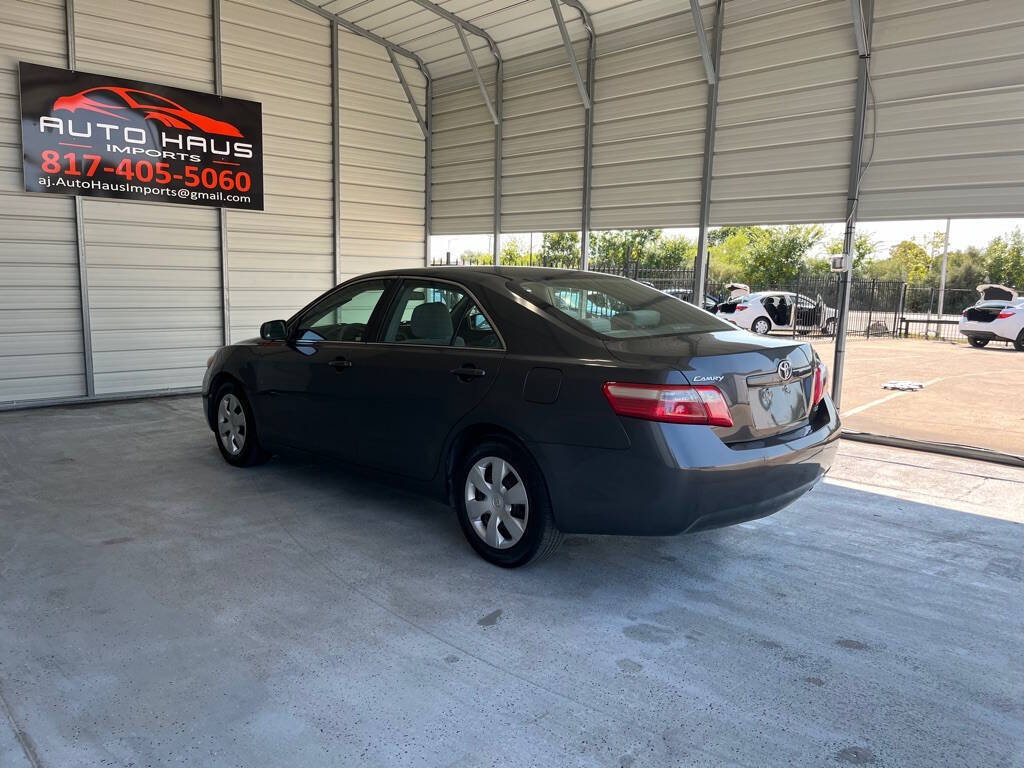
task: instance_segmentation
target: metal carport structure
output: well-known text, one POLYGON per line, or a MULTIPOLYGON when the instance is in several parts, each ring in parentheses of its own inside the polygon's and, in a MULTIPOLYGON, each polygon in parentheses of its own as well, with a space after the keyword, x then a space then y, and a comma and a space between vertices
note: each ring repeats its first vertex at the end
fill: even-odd
POLYGON ((424 263, 432 235, 493 233, 496 254, 502 232, 696 226, 702 231, 697 274, 703 270, 705 229, 726 224, 829 222, 884 219, 1021 215, 1024 210, 1024 6, 1016 0, 875 0, 733 0, 562 0, 333 0, 187 0, 173 5, 157 0, 14 0, 0 8, 0 200, 0 404, 42 403, 193 389, 208 353, 223 342, 252 335, 259 320, 288 311, 341 279, 370 269, 424 263), (24 195, 21 190, 15 73, 19 59, 124 75, 259 100, 264 104, 268 205, 262 213, 24 195))

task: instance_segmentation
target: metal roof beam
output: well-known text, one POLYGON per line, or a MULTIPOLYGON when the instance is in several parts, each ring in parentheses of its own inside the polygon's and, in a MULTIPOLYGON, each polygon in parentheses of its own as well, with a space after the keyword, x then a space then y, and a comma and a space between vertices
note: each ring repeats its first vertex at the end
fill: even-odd
MULTIPOLYGON (((714 85, 717 80, 717 73, 713 55, 708 42, 703 22, 703 18, 699 2, 699 0, 690 0, 691 13, 694 20, 696 34, 709 85, 714 85)), ((859 2, 859 0, 851 0, 854 2, 859 2)))
POLYGON ((422 7, 433 12, 450 22, 458 28, 462 29, 484 39, 487 43, 492 53, 496 59, 502 60, 497 44, 491 36, 483 29, 462 18, 430 0, 411 0, 422 7))
POLYGON ((562 38, 566 52, 585 110, 590 111, 592 104, 591 97, 581 74, 570 37, 561 11, 560 0, 549 0, 562 38))
POLYGON ((490 114, 492 122, 496 125, 500 122, 484 82, 477 63, 465 33, 461 26, 457 22, 454 26, 457 32, 463 47, 465 54, 470 65, 486 106, 490 114))
POLYGON ((394 51, 388 48, 388 54, 398 78, 423 134, 424 138, 428 138, 429 130, 416 101, 400 64, 394 51))
POLYGON ((390 51, 415 61, 421 70, 426 74, 426 66, 421 57, 405 48, 375 34, 337 15, 324 10, 309 0, 289 0, 294 4, 314 13, 319 16, 335 23, 349 31, 368 39, 390 51))

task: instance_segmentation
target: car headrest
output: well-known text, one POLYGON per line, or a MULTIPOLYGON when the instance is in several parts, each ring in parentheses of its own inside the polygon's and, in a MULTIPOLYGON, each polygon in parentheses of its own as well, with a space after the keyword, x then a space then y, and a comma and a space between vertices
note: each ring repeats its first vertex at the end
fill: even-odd
POLYGON ((442 341, 446 344, 450 342, 453 335, 453 326, 448 306, 443 302, 431 302, 419 305, 414 308, 411 318, 411 332, 414 339, 425 339, 442 341))

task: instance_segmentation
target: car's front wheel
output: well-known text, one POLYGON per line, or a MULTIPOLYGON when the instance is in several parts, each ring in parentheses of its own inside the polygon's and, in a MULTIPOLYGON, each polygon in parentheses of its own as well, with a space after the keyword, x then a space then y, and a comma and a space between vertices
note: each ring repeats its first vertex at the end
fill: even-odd
POLYGON ((767 335, 771 329, 771 323, 766 317, 760 317, 755 320, 752 325, 752 331, 757 334, 762 335, 767 335))
POLYGON ((453 482, 457 514, 463 533, 476 552, 491 563, 508 568, 518 567, 546 557, 558 547, 562 537, 555 525, 545 482, 538 466, 529 454, 510 441, 495 438, 485 440, 466 453, 457 468, 453 482))
POLYGON ((260 444, 257 432, 254 414, 242 388, 234 383, 226 383, 217 390, 214 401, 214 420, 217 445, 225 461, 235 466, 244 467, 263 463, 269 459, 270 455, 260 444))
POLYGON ((989 342, 989 339, 981 338, 971 336, 973 337, 968 337, 969 344, 973 347, 978 348, 983 348, 987 346, 989 342))

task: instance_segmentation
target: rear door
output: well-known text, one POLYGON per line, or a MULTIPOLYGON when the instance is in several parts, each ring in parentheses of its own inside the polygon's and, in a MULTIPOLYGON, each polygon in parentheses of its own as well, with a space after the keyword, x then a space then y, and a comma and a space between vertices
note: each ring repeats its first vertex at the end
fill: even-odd
POLYGON ((364 430, 360 438, 363 461, 375 467, 422 480, 433 478, 445 440, 454 425, 480 401, 495 381, 506 351, 499 332, 478 302, 464 286, 441 280, 405 279, 396 292, 376 342, 370 345, 374 350, 369 364, 373 383, 372 406, 368 411, 373 423, 364 430))

